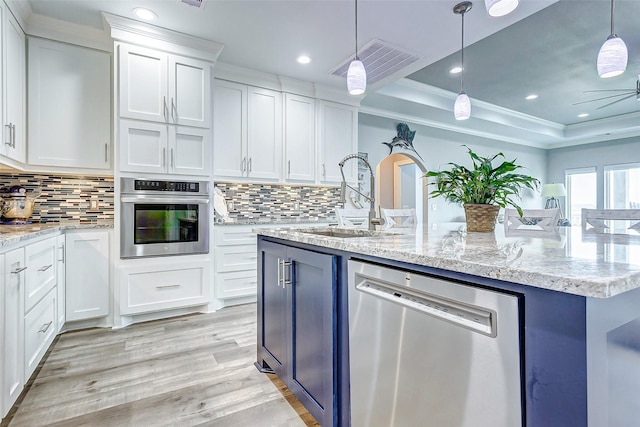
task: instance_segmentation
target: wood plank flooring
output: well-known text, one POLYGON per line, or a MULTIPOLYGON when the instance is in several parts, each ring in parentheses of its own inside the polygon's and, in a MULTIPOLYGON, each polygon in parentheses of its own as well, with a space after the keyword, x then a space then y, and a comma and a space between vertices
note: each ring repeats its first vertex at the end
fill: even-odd
POLYGON ((27 392, 16 405, 17 409, 4 420, 3 427, 40 426, 268 426, 315 426, 319 425, 276 376, 259 373, 254 366, 256 346, 256 308, 255 303, 223 309, 215 313, 194 315, 133 325, 119 330, 94 329, 65 333, 58 337, 27 392))

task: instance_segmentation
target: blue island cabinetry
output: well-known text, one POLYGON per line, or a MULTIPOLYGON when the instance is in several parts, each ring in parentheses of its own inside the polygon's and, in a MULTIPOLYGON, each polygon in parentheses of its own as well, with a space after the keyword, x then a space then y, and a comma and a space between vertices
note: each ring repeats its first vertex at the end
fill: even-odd
POLYGON ((337 382, 334 377, 337 372, 336 329, 335 324, 337 316, 336 303, 338 257, 260 240, 258 244, 258 342, 257 347, 258 363, 261 369, 273 370, 322 426, 334 425, 334 418, 337 413, 335 400, 337 382))

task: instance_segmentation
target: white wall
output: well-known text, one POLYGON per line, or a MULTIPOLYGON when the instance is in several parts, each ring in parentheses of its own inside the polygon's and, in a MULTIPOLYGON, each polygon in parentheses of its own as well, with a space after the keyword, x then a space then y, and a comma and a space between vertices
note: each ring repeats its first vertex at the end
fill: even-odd
MULTIPOLYGON (((429 170, 445 169, 448 162, 454 162, 470 166, 471 162, 466 149, 462 144, 466 144, 480 156, 491 156, 499 152, 503 152, 508 160, 517 159, 517 163, 525 167, 521 172, 535 177, 543 181, 547 175, 547 154, 545 150, 480 138, 436 129, 407 122, 411 130, 416 130, 413 146, 424 160, 423 165, 429 170)), ((359 122, 358 151, 366 152, 374 170, 377 164, 389 154, 389 149, 381 142, 390 142, 396 134, 396 120, 360 113, 359 122)), ((428 218, 428 224, 460 220, 464 220, 464 212, 461 206, 450 204, 441 198, 429 199, 428 218), (435 204, 436 210, 432 210, 435 204)), ((540 208, 544 206, 544 199, 528 190, 523 193, 523 200, 519 206, 533 208, 540 208)), ((401 153, 407 150, 395 149, 394 153, 401 153)))
POLYGON ((599 210, 604 208, 604 166, 611 165, 640 162, 640 138, 628 138, 619 140, 561 148, 549 150, 548 155, 548 172, 547 176, 548 182, 564 182, 565 176, 565 170, 587 167, 596 167, 597 177, 597 202, 599 210))

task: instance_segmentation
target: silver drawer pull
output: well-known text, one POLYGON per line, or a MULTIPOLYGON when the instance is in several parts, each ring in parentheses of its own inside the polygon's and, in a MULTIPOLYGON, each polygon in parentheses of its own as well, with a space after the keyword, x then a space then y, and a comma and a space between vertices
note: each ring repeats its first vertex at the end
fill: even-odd
POLYGON ((17 274, 21 273, 21 272, 26 270, 28 267, 25 266, 25 267, 14 269, 16 270, 11 271, 11 274, 17 274))
POLYGON ((162 285, 156 286, 156 289, 161 289, 178 288, 182 286, 179 284, 175 284, 173 285, 162 285))
POLYGON ((43 272, 47 270, 53 266, 52 264, 48 265, 42 267, 38 269, 39 272, 43 272))
POLYGON ((46 332, 49 328, 52 325, 53 321, 49 321, 46 325, 45 323, 38 332, 41 333, 46 333, 46 332))

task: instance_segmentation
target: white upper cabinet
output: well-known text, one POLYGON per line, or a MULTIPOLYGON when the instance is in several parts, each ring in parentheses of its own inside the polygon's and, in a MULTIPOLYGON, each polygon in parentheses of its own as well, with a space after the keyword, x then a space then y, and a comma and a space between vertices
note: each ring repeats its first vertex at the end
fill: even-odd
POLYGON ((137 46, 123 44, 119 46, 120 110, 120 117, 197 127, 211 128, 211 97, 210 93, 211 63, 206 61, 183 57, 137 46))
POLYGON ((67 167, 85 169, 111 169, 111 88, 110 57, 109 53, 44 39, 29 37, 28 114, 29 139, 28 150, 28 165, 67 167))
MULTIPOLYGON (((325 184, 333 184, 341 182, 342 178, 338 164, 348 154, 357 153, 357 134, 358 112, 356 107, 325 101, 317 101, 318 117, 318 133, 319 147, 318 168, 319 182, 325 184)), ((345 178, 349 182, 357 182, 357 161, 351 160, 345 164, 344 169, 345 178)))
POLYGON ((214 176, 224 178, 244 178, 275 181, 280 181, 282 174, 282 94, 275 91, 238 84, 216 79, 214 98, 214 176))
POLYGON ((19 162, 24 162, 25 158, 26 115, 25 106, 26 79, 25 36, 20 26, 8 9, 4 7, 1 11, 3 15, 2 20, 3 100, 3 132, 2 147, 0 153, 12 160, 19 162))
POLYGON ((285 145, 285 177, 287 181, 306 182, 314 182, 315 178, 315 100, 311 98, 286 93, 285 99, 284 141, 285 145))
POLYGON ((210 157, 211 135, 210 130, 181 126, 169 126, 157 123, 131 120, 120 120, 120 171, 159 173, 159 174, 208 175, 210 167, 210 157))

